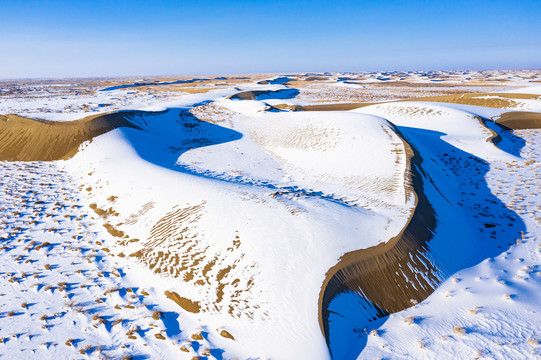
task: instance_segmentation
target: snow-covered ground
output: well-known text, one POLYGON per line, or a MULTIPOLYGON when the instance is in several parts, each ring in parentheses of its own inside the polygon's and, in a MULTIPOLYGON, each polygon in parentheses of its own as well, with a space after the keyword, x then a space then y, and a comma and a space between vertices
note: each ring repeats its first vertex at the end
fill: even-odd
MULTIPOLYGON (((425 118, 430 123, 423 123, 421 118, 408 117, 408 108, 402 105, 381 106, 377 109, 366 108, 362 111, 384 115, 406 133, 413 144, 428 145, 423 153, 436 163, 429 176, 436 176, 438 170, 443 171, 445 179, 435 181, 446 187, 442 191, 470 221, 449 217, 439 218, 440 223, 449 223, 456 227, 470 226, 478 232, 473 238, 461 239, 452 237, 456 230, 452 228, 446 256, 452 262, 450 276, 429 298, 417 305, 401 312, 390 315, 386 321, 363 329, 365 348, 358 358, 433 358, 437 359, 468 358, 539 358, 541 354, 539 343, 539 325, 541 321, 541 280, 539 268, 541 257, 540 235, 541 215, 541 199, 538 194, 541 188, 539 130, 498 131, 504 139, 497 145, 506 152, 502 155, 491 144, 475 138, 472 127, 459 124, 460 114, 439 105, 413 104, 418 111, 412 115, 419 115, 419 111, 432 109, 433 115, 425 118), (416 134, 416 128, 439 132, 434 135, 449 144, 427 140, 433 135, 426 133, 426 140, 416 134), (454 134, 453 124, 466 133, 461 136, 454 134), (467 251, 462 241, 478 243, 467 251), (443 119, 447 112, 453 115, 447 125, 443 119), (464 261, 474 253, 473 259, 464 261)), ((433 243, 432 252, 437 253, 439 244, 433 243)))
POLYGON ((126 265, 121 258, 112 257, 107 245, 109 236, 104 228, 93 219, 93 212, 80 201, 80 190, 72 177, 59 164, 38 162, 12 163, 2 162, 0 185, 2 203, 0 209, 2 223, 0 228, 2 243, 0 262, 0 274, 2 281, 0 288, 0 353, 11 359, 48 358, 123 358, 129 356, 136 358, 158 357, 174 359, 183 348, 187 353, 195 348, 201 353, 221 354, 223 350, 212 344, 213 338, 221 337, 216 330, 204 334, 204 338, 199 336, 200 330, 190 334, 180 331, 176 306, 167 302, 162 294, 156 294, 151 284, 142 281, 141 274, 136 271, 126 273, 126 265))
MULTIPOLYGON (((367 336, 366 346, 359 359, 386 358, 435 358, 537 359, 541 357, 540 335, 541 313, 541 273, 539 268, 541 261, 541 199, 539 195, 541 187, 540 173, 541 151, 539 144, 541 130, 517 130, 511 135, 514 147, 522 158, 509 161, 499 160, 491 162, 485 182, 498 203, 486 202, 475 191, 465 195, 460 204, 470 216, 493 222, 498 227, 481 229, 488 237, 487 241, 501 240, 498 251, 475 265, 456 272, 425 301, 402 312, 393 314, 380 326, 367 336), (507 236, 499 228, 511 225, 518 221, 524 229, 516 236, 507 236)), ((455 163, 454 170, 463 175, 461 164, 455 163)))
MULTIPOLYGON (((0 353, 9 358, 188 358, 225 358, 322 359, 423 358, 540 358, 541 261, 540 129, 507 131, 486 120, 508 110, 456 104, 427 102, 389 102, 347 111, 274 112, 270 105, 303 101, 282 98, 287 85, 247 82, 195 94, 172 93, 159 99, 145 94, 123 99, 131 88, 89 93, 81 103, 65 94, 45 105, 41 99, 11 99, 0 104, 0 112, 65 121, 92 113, 82 105, 90 102, 114 104, 102 111, 140 109, 148 112, 127 112, 125 117, 139 128, 117 128, 84 144, 70 160, 47 162, 0 162, 0 277, 0 353), (328 272, 344 255, 384 244, 396 237, 408 225, 421 195, 426 196, 437 220, 423 255, 437 274, 436 290, 426 299, 402 311, 370 319, 361 305, 372 301, 364 289, 349 289, 329 304, 330 319, 321 318, 321 296, 328 272), (241 91, 271 91, 258 100, 239 100, 227 97, 241 91), (411 184, 411 175, 423 178, 422 194, 415 194, 411 184), (422 160, 411 164, 410 145, 422 160), (78 110, 70 114, 60 110, 73 103, 78 110), (329 320, 328 335, 322 322, 329 320), (39 110, 49 104, 51 112, 39 110)), ((541 99, 520 99, 523 110, 540 111, 541 99)), ((338 89, 345 88, 334 74, 319 81, 338 89)), ((461 85, 476 73, 450 75, 461 85)), ((538 94, 538 87, 516 89, 513 93, 538 94)), ((513 86, 526 85, 525 75, 515 76, 513 86)), ((430 81, 421 73, 407 75, 419 82, 430 81)), ((429 79, 443 75, 427 72, 429 79)), ((358 92, 365 85, 351 85, 358 92)))

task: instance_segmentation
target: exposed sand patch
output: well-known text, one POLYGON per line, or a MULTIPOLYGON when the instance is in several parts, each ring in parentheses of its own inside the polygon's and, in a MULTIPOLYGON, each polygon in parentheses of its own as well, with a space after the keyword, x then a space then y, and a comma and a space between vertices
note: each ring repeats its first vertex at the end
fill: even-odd
POLYGON ((0 115, 0 160, 15 161, 44 161, 68 159, 75 155, 82 143, 116 128, 123 127, 140 128, 125 119, 125 113, 121 112, 103 115, 96 115, 87 117, 80 120, 69 122, 56 122, 36 120, 13 115, 0 115))
POLYGON ((172 300, 185 310, 189 312, 196 313, 200 312, 200 307, 199 303, 186 298, 182 297, 175 292, 173 292, 165 291, 165 295, 170 299, 172 300))
POLYGON ((305 78, 302 80, 307 81, 324 81, 329 79, 327 77, 317 76, 309 76, 305 78))
MULTIPOLYGON (((419 97, 405 100, 389 101, 390 102, 417 101, 436 102, 462 104, 496 108, 512 108, 518 106, 518 102, 513 100, 533 99, 536 100, 541 99, 540 95, 511 93, 466 93, 468 94, 424 97, 419 97)), ((377 103, 341 103, 339 104, 313 105, 299 106, 294 106, 294 111, 328 111, 351 110, 375 104, 377 103)))
POLYGON ((424 254, 427 250, 425 243, 431 239, 436 224, 434 211, 424 192, 422 179, 416 168, 422 163, 421 155, 405 141, 397 129, 394 130, 402 138, 409 165, 404 175, 408 179, 407 186, 407 193, 416 198, 416 205, 408 222, 401 233, 387 242, 370 248, 350 252, 344 255, 335 266, 328 271, 320 292, 319 305, 320 312, 319 320, 322 331, 329 342, 329 304, 339 293, 350 292, 356 293, 361 297, 368 301, 376 317, 382 317, 394 312, 400 311, 421 301, 430 295, 441 281, 437 274, 438 270, 424 254))
POLYGON ((497 108, 509 108, 516 107, 517 103, 514 99, 520 100, 523 99, 540 99, 541 97, 537 95, 513 93, 469 93, 471 94, 453 95, 421 98, 417 98, 413 101, 420 101, 437 102, 461 104, 497 108))
POLYGON ((524 129, 534 129, 541 128, 541 113, 531 112, 507 112, 493 119, 496 123, 505 127, 513 130, 524 129))
POLYGON ((262 91, 264 90, 245 91, 232 95, 227 98, 234 100, 259 100, 271 98, 292 98, 296 96, 299 92, 298 90, 294 89, 282 89, 280 90, 270 90, 262 91))
MULTIPOLYGON (((81 144, 116 128, 125 127, 141 130, 143 129, 129 119, 135 117, 140 118, 146 115, 160 115, 168 111, 145 111, 133 110, 102 114, 92 115, 79 120, 60 122, 27 118, 16 115, 0 115, 0 160, 13 161, 41 161, 64 160, 71 158, 76 154, 81 144)), ((191 112, 185 111, 191 118, 193 125, 207 121, 197 119, 191 112)), ((225 111, 216 108, 215 114, 225 111)), ((197 107, 190 110, 196 113, 197 107)), ((213 123, 217 121, 209 121, 213 123)))
POLYGON ((143 243, 141 249, 129 255, 135 258, 157 274, 188 283, 199 289, 200 294, 199 301, 185 298, 179 300, 175 297, 168 296, 184 308, 195 309, 189 304, 197 303, 197 312, 204 312, 227 311, 232 317, 244 317, 253 318, 257 313, 258 305, 250 303, 247 298, 254 283, 254 272, 253 265, 238 267, 244 255, 238 251, 241 244, 239 236, 235 236, 231 241, 225 252, 212 252, 205 243, 204 236, 198 230, 198 223, 205 212, 205 202, 193 206, 175 207, 161 218, 151 229, 148 240, 143 243), (244 276, 239 279, 236 274, 240 271, 244 276))

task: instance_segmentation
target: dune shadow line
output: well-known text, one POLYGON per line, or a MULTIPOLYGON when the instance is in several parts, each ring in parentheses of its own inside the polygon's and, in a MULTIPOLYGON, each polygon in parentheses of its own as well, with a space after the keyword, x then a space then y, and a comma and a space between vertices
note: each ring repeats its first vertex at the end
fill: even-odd
MULTIPOLYGON (((416 195, 417 203, 410 220, 400 234, 386 243, 345 254, 334 267, 329 270, 324 281, 319 300, 320 324, 332 358, 356 358, 366 344, 366 336, 358 333, 359 328, 373 327, 389 314, 403 310, 427 298, 450 274, 479 263, 485 259, 499 255, 525 230, 525 225, 514 211, 507 208, 491 191, 485 179, 490 167, 487 162, 453 146, 441 139, 445 134, 433 131, 404 127, 396 127, 397 134, 404 140, 407 149, 412 152, 410 157, 411 185, 416 195), (480 241, 459 238, 460 231, 449 233, 449 224, 440 221, 452 221, 448 215, 459 211, 466 217, 465 210, 461 205, 450 202, 445 196, 450 186, 459 187, 461 191, 471 190, 473 201, 490 204, 489 208, 482 209, 479 217, 472 220, 472 230, 485 232, 480 241), (353 302, 358 304, 357 311, 365 314, 366 322, 346 331, 339 330, 340 336, 350 336, 351 351, 347 353, 333 345, 332 327, 346 317, 351 309, 343 310, 332 302, 343 301, 344 297, 356 298, 353 302), (436 159, 431 154, 429 163, 424 162, 421 149, 437 149, 442 159, 436 159), (446 172, 447 179, 444 183, 435 173, 438 168, 446 172), (512 223, 500 223, 497 218, 511 219, 512 223), (439 228, 447 228, 445 234, 438 233, 439 228)), ((491 128, 499 138, 497 142, 500 148, 509 153, 518 153, 524 142, 502 127, 496 126, 491 128)))

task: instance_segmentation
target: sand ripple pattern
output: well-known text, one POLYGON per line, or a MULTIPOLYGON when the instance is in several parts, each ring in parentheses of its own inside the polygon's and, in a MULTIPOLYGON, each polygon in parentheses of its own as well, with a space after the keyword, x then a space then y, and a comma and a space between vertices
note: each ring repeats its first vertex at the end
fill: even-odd
POLYGON ((221 312, 226 311, 234 317, 244 317, 253 318, 257 315, 266 316, 259 311, 260 305, 251 303, 250 299, 254 284, 254 278, 257 274, 255 264, 246 265, 244 254, 240 252, 241 242, 238 233, 229 242, 224 252, 218 251, 209 245, 198 231, 198 223, 204 215, 206 201, 199 204, 185 207, 176 206, 166 214, 152 227, 148 240, 143 244, 143 248, 132 255, 136 257, 157 274, 168 277, 179 279, 188 284, 199 293, 198 300, 192 298, 198 305, 201 311, 221 312))

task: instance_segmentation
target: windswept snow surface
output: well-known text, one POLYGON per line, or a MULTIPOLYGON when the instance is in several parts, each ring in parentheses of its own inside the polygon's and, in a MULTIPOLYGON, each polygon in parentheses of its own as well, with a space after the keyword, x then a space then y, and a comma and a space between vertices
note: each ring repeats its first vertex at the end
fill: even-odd
MULTIPOLYGON (((124 89, 88 94, 99 102, 111 101, 120 109, 149 110, 128 116, 137 128, 117 128, 83 144, 72 159, 52 162, 0 162, 0 353, 9 359, 46 358, 155 358, 168 359, 215 358, 330 359, 370 359, 541 358, 541 281, 539 267, 541 256, 541 165, 540 129, 508 131, 489 120, 507 110, 426 101, 383 103, 348 111, 281 112, 269 105, 305 103, 298 99, 239 100, 229 97, 241 91, 281 91, 301 76, 288 76, 288 81, 270 81, 273 85, 247 82, 206 92, 158 98, 141 96, 119 101, 112 98, 128 94, 124 89), (412 174, 421 178, 436 221, 425 255, 443 283, 426 299, 401 312, 373 317, 370 303, 359 296, 363 289, 342 294, 332 301, 328 340, 321 330, 319 301, 326 274, 345 254, 387 243, 408 225, 419 198, 410 185, 412 174), (407 146, 413 148, 422 160, 412 165, 407 146)), ((88 115, 88 111, 41 112, 37 99, 0 105, 0 113, 13 112, 37 118, 69 120, 88 115)), ((362 90, 361 85, 346 85, 325 74, 319 84, 362 90)), ((421 83, 439 79, 440 73, 412 73, 407 76, 421 83)), ((359 76, 359 81, 368 82, 401 74, 381 73, 359 76)), ((540 111, 540 99, 524 99, 528 111, 540 111)), ((51 106, 56 111, 76 101, 69 97, 51 106)), ((452 81, 466 81, 472 73, 452 74, 452 81)), ((514 85, 528 85, 520 76, 514 85)))
POLYGON ((391 358, 539 358, 541 353, 538 346, 541 304, 537 300, 541 294, 539 263, 541 259, 539 240, 541 200, 537 194, 541 186, 539 160, 539 130, 520 130, 511 132, 492 126, 502 137, 497 146, 486 140, 488 134, 473 113, 428 103, 410 103, 373 106, 354 111, 379 115, 396 124, 412 145, 417 146, 425 158, 427 172, 455 209, 445 210, 446 202, 434 205, 440 215, 437 233, 450 236, 443 243, 438 235, 430 244, 433 255, 448 260, 445 265, 452 276, 425 301, 409 309, 390 315, 386 321, 362 329, 366 336, 362 340, 364 348, 358 359, 391 358), (457 225, 461 228, 469 227, 477 233, 467 238, 457 237, 457 225), (455 217, 461 213, 470 219, 455 217))
POLYGON ((541 95, 541 86, 528 86, 526 87, 522 87, 506 91, 504 92, 511 93, 515 93, 530 94, 541 95))
MULTIPOLYGON (((227 357, 267 356, 274 358, 305 357, 324 358, 328 355, 318 322, 318 298, 325 272, 346 252, 375 245, 396 235, 405 224, 413 202, 405 193, 404 178, 406 163, 402 143, 385 120, 374 116, 351 113, 337 113, 331 118, 325 113, 251 113, 244 106, 241 113, 233 113, 229 126, 200 124, 176 109, 160 116, 131 119, 149 132, 127 129, 118 129, 96 139, 65 165, 69 172, 87 174, 81 180, 84 184, 95 184, 90 193, 98 208, 105 209, 111 205, 107 198, 115 196, 114 210, 119 214, 111 225, 133 238, 150 239, 109 247, 112 252, 141 253, 136 258, 164 277, 163 289, 175 292, 199 304, 202 312, 196 316, 211 328, 226 325, 237 341, 226 350, 227 357)), ((224 100, 223 104, 235 110, 236 101, 224 100)))

